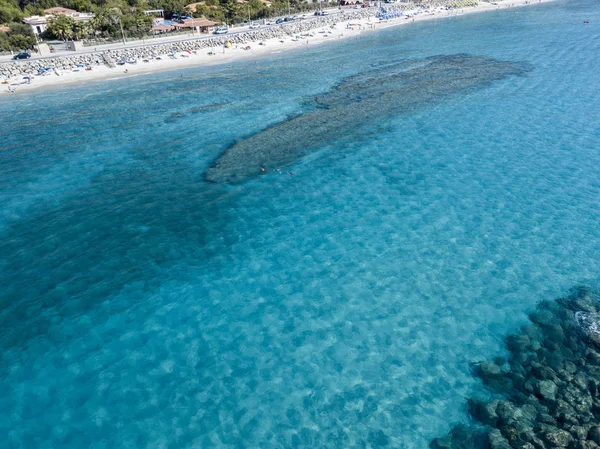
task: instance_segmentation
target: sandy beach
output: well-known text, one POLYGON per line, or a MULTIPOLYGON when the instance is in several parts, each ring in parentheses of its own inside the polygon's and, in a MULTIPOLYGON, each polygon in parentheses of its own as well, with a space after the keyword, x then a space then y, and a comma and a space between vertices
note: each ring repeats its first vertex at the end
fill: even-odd
POLYGON ((251 42, 246 45, 233 44, 230 48, 220 47, 178 53, 173 56, 163 56, 134 64, 128 64, 111 68, 106 65, 93 66, 89 68, 79 67, 69 70, 56 70, 52 73, 41 76, 36 75, 31 77, 30 83, 24 82, 21 75, 4 81, 1 88, 2 93, 9 96, 32 90, 67 84, 130 77, 157 71, 229 63, 237 61, 261 58, 291 50, 299 50, 341 39, 355 38, 364 33, 368 33, 394 26, 408 26, 413 23, 434 20, 443 20, 465 15, 545 3, 552 0, 529 1, 525 0, 506 0, 492 3, 480 3, 476 6, 460 9, 446 9, 441 7, 423 10, 411 17, 404 16, 387 20, 380 20, 372 16, 361 20, 352 19, 313 29, 300 35, 271 38, 259 43, 251 42))

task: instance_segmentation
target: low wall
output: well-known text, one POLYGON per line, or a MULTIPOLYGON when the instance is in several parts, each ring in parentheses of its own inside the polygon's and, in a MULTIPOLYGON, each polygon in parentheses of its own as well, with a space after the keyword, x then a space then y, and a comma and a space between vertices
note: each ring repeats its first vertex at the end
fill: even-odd
MULTIPOLYGON (((375 8, 348 11, 331 16, 317 17, 272 28, 265 28, 232 35, 223 35, 207 38, 141 46, 136 48, 126 48, 75 54, 34 60, 12 61, 0 63, 0 76, 12 77, 37 73, 38 68, 51 67, 57 70, 70 70, 78 66, 90 67, 104 65, 112 66, 112 62, 122 60, 128 60, 133 58, 141 60, 171 54, 175 52, 191 51, 204 49, 221 47, 228 41, 235 45, 262 41, 273 38, 297 35, 318 28, 334 25, 340 22, 362 19, 374 16, 379 11, 375 8)), ((410 7, 404 4, 386 8, 388 9, 405 10, 410 7)))

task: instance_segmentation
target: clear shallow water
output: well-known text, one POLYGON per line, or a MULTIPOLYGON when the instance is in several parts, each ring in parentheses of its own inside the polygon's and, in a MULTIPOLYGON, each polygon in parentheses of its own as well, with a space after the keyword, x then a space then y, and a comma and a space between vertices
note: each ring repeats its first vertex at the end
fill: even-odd
POLYGON ((254 63, 182 71, 3 98, 0 151, 0 283, 2 290, 0 321, 0 430, 2 447, 337 447, 426 447, 429 440, 465 418, 464 399, 483 390, 469 372, 469 363, 501 352, 503 337, 517 327, 539 299, 555 297, 578 282, 597 285, 600 245, 598 222, 600 109, 599 15, 590 1, 527 8, 406 27, 254 63), (295 176, 272 174, 235 187, 206 184, 203 173, 220 153, 234 142, 302 111, 307 100, 332 88, 339 80, 395 59, 462 53, 531 63, 535 69, 525 78, 509 78, 405 116, 386 117, 347 133, 294 165, 295 176))

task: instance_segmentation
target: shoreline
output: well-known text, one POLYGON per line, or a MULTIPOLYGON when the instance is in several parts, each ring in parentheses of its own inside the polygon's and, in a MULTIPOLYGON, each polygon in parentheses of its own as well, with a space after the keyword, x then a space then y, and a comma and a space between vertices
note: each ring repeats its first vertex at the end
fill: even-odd
MULTIPOLYGON (((71 70, 54 70, 53 74, 42 76, 32 76, 31 83, 24 83, 24 74, 20 73, 1 85, 2 94, 10 96, 41 89, 88 82, 106 81, 146 75, 151 73, 186 68, 217 65, 261 58, 281 54, 287 51, 308 48, 328 42, 357 37, 365 33, 402 25, 439 19, 453 18, 472 14, 547 3, 553 0, 504 0, 495 4, 481 2, 476 6, 447 10, 441 6, 426 11, 422 9, 419 14, 409 18, 404 15, 393 19, 381 20, 377 19, 374 14, 361 18, 348 18, 332 24, 330 22, 294 35, 286 30, 264 29, 263 31, 280 31, 286 35, 272 37, 260 41, 246 42, 234 44, 229 48, 208 45, 197 50, 187 50, 178 52, 175 56, 161 55, 159 59, 152 58, 147 62, 139 62, 111 68, 106 64, 90 66, 91 70, 76 66, 71 70)), ((249 35, 232 35, 230 40, 238 40, 249 35)), ((124 48, 117 51, 126 52, 131 50, 124 48)), ((101 60, 99 52, 95 57, 101 60)), ((73 55, 64 58, 70 58, 78 55, 73 55)))

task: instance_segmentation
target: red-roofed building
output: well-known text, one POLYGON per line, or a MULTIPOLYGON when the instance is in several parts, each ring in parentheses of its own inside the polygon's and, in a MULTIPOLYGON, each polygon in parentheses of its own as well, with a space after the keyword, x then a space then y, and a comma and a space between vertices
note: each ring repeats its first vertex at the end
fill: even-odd
POLYGON ((220 24, 217 22, 211 21, 205 18, 194 18, 190 19, 185 19, 179 23, 173 24, 177 28, 186 28, 195 29, 205 33, 211 32, 215 27, 220 24))

